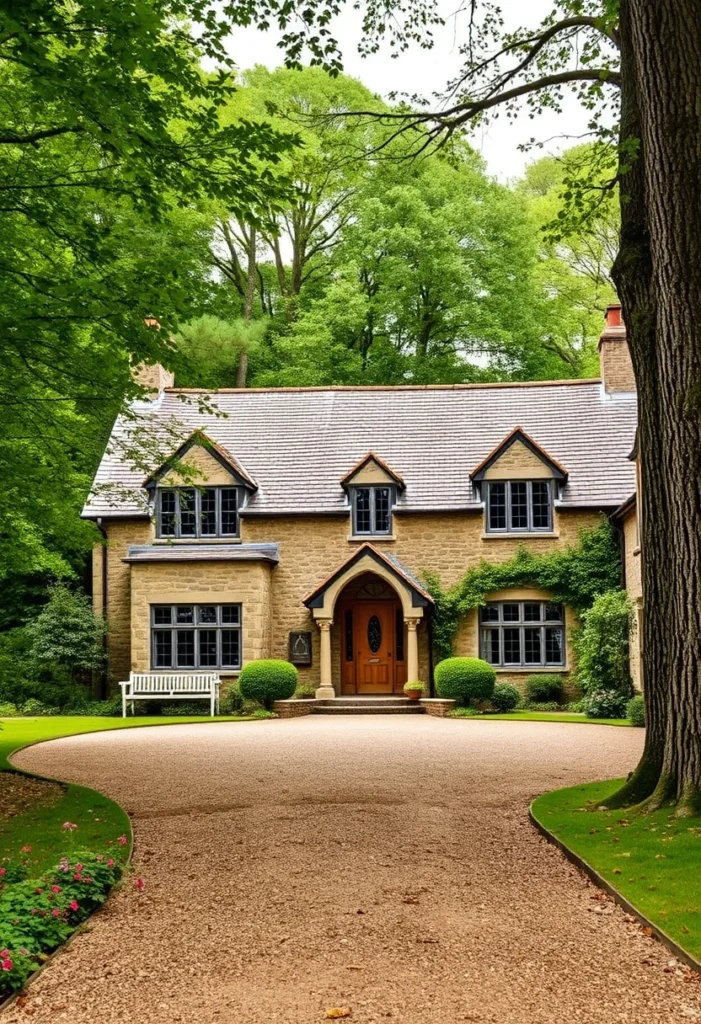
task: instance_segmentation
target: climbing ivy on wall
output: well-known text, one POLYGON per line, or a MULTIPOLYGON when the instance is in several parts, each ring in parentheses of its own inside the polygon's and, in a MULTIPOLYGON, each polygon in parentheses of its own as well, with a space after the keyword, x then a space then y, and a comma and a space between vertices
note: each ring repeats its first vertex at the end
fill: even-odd
POLYGON ((535 554, 521 545, 513 559, 500 563, 482 562, 469 570, 452 588, 444 590, 437 574, 429 570, 423 572, 424 582, 434 601, 433 642, 436 661, 453 655, 453 641, 461 619, 467 612, 484 604, 486 595, 499 590, 528 586, 548 591, 556 601, 570 606, 580 613, 589 608, 597 596, 609 590, 620 587, 620 548, 617 535, 608 521, 604 520, 599 526, 581 532, 578 545, 545 554, 535 554))

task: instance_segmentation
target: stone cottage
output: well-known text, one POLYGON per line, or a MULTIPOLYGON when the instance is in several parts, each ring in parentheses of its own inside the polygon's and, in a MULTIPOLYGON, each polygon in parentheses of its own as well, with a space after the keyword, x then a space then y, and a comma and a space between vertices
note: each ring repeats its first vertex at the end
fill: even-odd
MULTIPOLYGON (((619 307, 610 307, 600 345, 601 379, 480 385, 193 390, 177 388, 161 366, 143 370, 152 400, 137 402, 117 421, 83 514, 97 523, 107 541, 94 550, 94 604, 108 617, 110 676, 116 682, 132 671, 211 669, 233 679, 247 661, 264 657, 289 658, 320 696, 396 693, 408 679, 431 680, 432 599, 424 583, 424 570, 433 570, 448 587, 478 562, 510 560, 522 544, 540 553, 576 543, 580 530, 611 514, 635 489, 635 467, 629 458, 636 430, 636 395, 619 307)), ((489 594, 486 606, 465 616, 456 639, 456 653, 485 657, 502 677, 518 683, 533 672, 567 673, 573 666, 569 640, 574 614, 540 590, 520 589, 489 594)))

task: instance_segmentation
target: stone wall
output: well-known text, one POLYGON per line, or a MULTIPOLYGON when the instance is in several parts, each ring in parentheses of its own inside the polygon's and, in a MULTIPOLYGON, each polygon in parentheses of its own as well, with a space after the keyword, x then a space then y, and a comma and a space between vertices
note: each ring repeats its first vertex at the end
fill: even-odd
MULTIPOLYGON (((275 569, 264 563, 193 562, 124 564, 128 545, 149 543, 153 538, 153 526, 143 520, 108 520, 108 619, 110 643, 110 673, 114 682, 126 677, 131 667, 143 670, 149 667, 148 630, 148 603, 195 599, 197 593, 206 601, 243 601, 244 660, 265 656, 287 658, 289 631, 306 630, 312 633, 312 667, 300 667, 300 683, 319 685, 319 631, 302 600, 358 548, 359 542, 350 540, 350 516, 243 517, 241 535, 243 542, 266 541, 279 543, 280 564, 275 569)), ((437 572, 444 587, 453 585, 469 569, 483 560, 501 562, 512 558, 524 540, 485 534, 483 513, 396 514, 393 539, 371 538, 378 548, 397 559, 418 578, 426 568, 437 572)), ((601 521, 598 513, 568 511, 555 513, 555 536, 527 538, 527 546, 535 552, 545 552, 576 543, 580 531, 601 521)), ((476 611, 462 621, 456 639, 456 654, 478 654, 478 627, 476 611)), ((418 629, 420 678, 429 681, 428 627, 423 621, 418 629)), ((331 631, 334 680, 340 677, 340 630, 336 623, 331 631)), ((95 549, 95 610, 102 608, 100 550, 95 549)), ((527 673, 509 672, 499 676, 520 685, 527 673)), ((568 636, 574 624, 568 611, 568 636)))
MULTIPOLYGON (((126 556, 129 545, 149 543, 153 536, 153 525, 143 519, 135 520, 109 520, 106 525, 108 540, 106 551, 107 559, 107 613, 108 635, 108 672, 112 683, 127 679, 131 666, 131 614, 130 567, 121 560, 126 556)), ((101 561, 99 575, 100 584, 93 594, 93 604, 96 612, 102 612, 101 561)), ((99 545, 96 549, 95 559, 102 558, 99 545)))

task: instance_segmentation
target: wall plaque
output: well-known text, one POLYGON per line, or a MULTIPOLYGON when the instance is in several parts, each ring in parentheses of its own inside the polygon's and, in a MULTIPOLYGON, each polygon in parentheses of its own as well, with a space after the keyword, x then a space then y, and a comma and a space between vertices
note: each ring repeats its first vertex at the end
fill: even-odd
POLYGON ((302 632, 290 632, 289 637, 289 660, 293 665, 308 666, 312 665, 312 651, 311 632, 304 631, 302 632))

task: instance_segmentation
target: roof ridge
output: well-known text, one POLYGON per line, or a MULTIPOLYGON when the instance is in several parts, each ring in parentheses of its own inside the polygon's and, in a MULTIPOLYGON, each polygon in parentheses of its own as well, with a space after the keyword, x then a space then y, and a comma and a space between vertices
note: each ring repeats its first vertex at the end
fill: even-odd
POLYGON ((471 383, 443 384, 375 385, 344 385, 228 388, 211 389, 199 388, 183 388, 173 387, 164 389, 165 393, 184 394, 248 394, 252 393, 361 392, 388 391, 448 391, 490 389, 550 387, 601 384, 601 378, 577 378, 571 379, 540 381, 483 382, 471 383))

